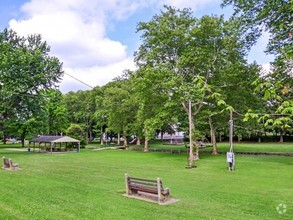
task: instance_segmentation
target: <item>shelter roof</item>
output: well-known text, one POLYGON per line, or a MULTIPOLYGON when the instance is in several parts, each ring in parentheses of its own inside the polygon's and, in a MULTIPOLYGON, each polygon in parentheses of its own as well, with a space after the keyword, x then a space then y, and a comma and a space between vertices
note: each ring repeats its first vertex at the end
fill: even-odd
POLYGON ((57 143, 64 142, 62 143, 69 142, 80 142, 79 140, 66 136, 41 136, 36 138, 35 138, 30 141, 31 142, 41 142, 46 143, 44 142, 49 143, 57 143))

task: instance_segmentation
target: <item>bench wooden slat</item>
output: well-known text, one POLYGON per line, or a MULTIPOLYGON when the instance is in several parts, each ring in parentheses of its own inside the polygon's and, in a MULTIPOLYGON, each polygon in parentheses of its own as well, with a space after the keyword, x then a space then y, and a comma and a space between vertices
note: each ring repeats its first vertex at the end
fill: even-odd
POLYGON ((155 183, 158 181, 154 180, 151 180, 139 178, 129 177, 127 177, 131 180, 138 180, 147 182, 151 182, 155 183))
POLYGON ((150 188, 138 186, 130 186, 131 189, 134 189, 140 191, 153 193, 157 193, 159 191, 155 188, 150 188))
POLYGON ((140 181, 131 181, 129 182, 143 185, 157 187, 157 183, 142 182, 140 181))

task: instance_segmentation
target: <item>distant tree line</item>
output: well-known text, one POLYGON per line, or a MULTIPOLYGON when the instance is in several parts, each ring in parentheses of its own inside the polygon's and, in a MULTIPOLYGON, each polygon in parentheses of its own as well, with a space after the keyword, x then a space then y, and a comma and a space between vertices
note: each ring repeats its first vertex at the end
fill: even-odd
POLYGON ((25 138, 40 134, 70 134, 88 143, 99 137, 101 144, 105 135, 116 137, 120 145, 120 137, 123 137, 123 144, 128 146, 130 137, 136 137, 136 143, 144 146, 144 150, 148 151, 149 140, 153 139, 158 132, 174 132, 173 127, 186 133, 192 144, 191 148, 195 147, 195 155, 198 160, 198 139, 208 137, 213 145, 213 154, 217 153, 216 143, 229 135, 229 114, 233 111, 234 133, 238 140, 260 140, 267 135, 278 134, 281 143, 286 135, 292 136, 293 103, 292 98, 292 43, 292 29, 284 26, 292 14, 286 9, 279 11, 279 7, 285 7, 288 1, 273 1, 275 5, 265 6, 271 1, 239 1, 225 0, 223 5, 231 4, 236 8, 234 16, 226 21, 223 16, 205 16, 196 19, 190 9, 178 9, 166 6, 148 22, 139 22, 137 30, 141 35, 142 42, 135 54, 135 62, 138 66, 136 71, 125 70, 124 74, 105 85, 86 91, 70 92, 64 95, 53 86, 63 77, 62 65, 58 59, 48 55, 50 49, 46 42, 42 42, 40 35, 33 35, 26 38, 19 38, 14 31, 6 30, 0 33, 0 131, 4 142, 7 137, 19 137, 23 142, 25 138), (268 47, 268 52, 276 54, 276 58, 272 65, 272 71, 264 75, 261 67, 255 63, 249 64, 246 59, 247 54, 262 32, 257 28, 262 24, 273 34, 268 47), (284 24, 270 17, 272 10, 276 10, 284 24), (261 13, 255 6, 264 8, 266 13, 261 13))

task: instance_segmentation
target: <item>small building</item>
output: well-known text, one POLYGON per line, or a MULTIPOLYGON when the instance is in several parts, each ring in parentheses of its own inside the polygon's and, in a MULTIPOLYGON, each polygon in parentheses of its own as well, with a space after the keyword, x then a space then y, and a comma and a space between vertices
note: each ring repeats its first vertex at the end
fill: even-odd
POLYGON ((180 131, 175 131, 173 132, 175 133, 171 134, 167 132, 163 133, 161 131, 157 137, 157 139, 160 139, 162 141, 168 141, 170 145, 171 144, 180 144, 184 143, 185 133, 180 131))
POLYGON ((76 139, 66 136, 40 136, 29 141, 29 145, 28 150, 29 152, 31 148, 31 144, 33 144, 34 152, 37 144, 39 151, 43 150, 47 151, 54 152, 62 151, 62 149, 64 149, 63 151, 72 150, 72 149, 76 148, 76 151, 79 152, 80 150, 80 141, 76 139))

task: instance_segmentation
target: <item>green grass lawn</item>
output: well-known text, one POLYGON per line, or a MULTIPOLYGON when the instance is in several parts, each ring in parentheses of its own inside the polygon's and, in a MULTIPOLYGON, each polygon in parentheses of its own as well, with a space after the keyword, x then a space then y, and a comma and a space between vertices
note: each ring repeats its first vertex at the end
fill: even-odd
POLYGON ((293 219, 293 162, 292 157, 274 156, 236 156, 236 168, 235 172, 228 172, 224 155, 201 155, 201 160, 196 162, 197 168, 193 169, 185 169, 187 163, 185 154, 154 153, 145 153, 136 151, 116 150, 95 151, 84 149, 79 153, 54 154, 13 151, 0 148, 0 155, 12 158, 14 162, 20 163, 22 169, 18 171, 11 171, 1 170, 0 219, 177 219, 293 219), (161 176, 164 186, 171 188, 171 196, 180 200, 179 202, 165 206, 129 198, 122 196, 125 191, 124 174, 136 177, 149 178, 154 179, 161 176), (281 215, 277 213, 276 206, 281 203, 287 205, 286 213, 281 215))

